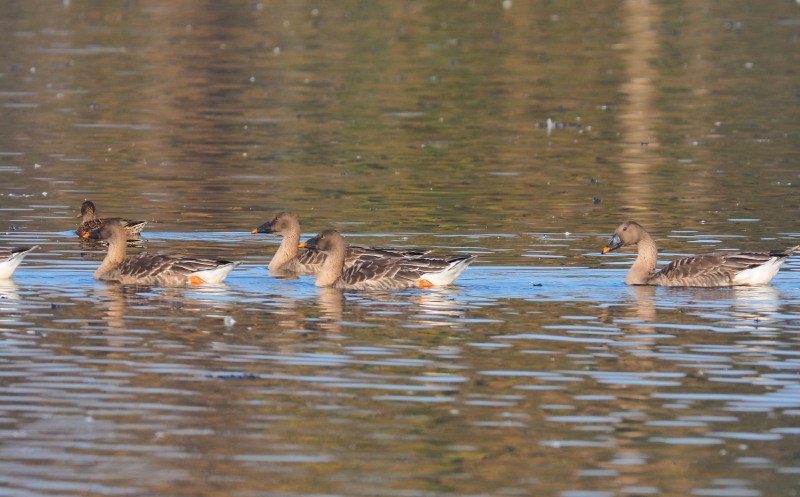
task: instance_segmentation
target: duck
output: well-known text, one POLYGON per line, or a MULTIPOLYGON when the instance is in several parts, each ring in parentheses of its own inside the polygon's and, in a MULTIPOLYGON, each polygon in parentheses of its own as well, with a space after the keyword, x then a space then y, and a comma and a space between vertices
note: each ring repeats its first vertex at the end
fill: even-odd
POLYGON ((658 256, 656 242, 648 232, 637 222, 630 220, 620 224, 601 252, 605 254, 625 246, 638 245, 638 255, 625 280, 626 285, 635 285, 701 287, 717 287, 767 285, 777 273, 781 266, 798 247, 782 250, 730 253, 726 252, 705 254, 690 256, 675 260, 659 271, 655 272, 658 256))
POLYGON ((383 258, 377 258, 355 263, 346 269, 345 262, 347 249, 345 240, 337 230, 326 230, 305 242, 305 247, 323 252, 326 256, 315 282, 315 286, 357 290, 396 290, 450 285, 476 257, 461 255, 383 258))
MULTIPOLYGON (((320 270, 326 257, 324 253, 300 243, 301 231, 299 222, 296 216, 291 212, 283 211, 274 216, 274 218, 251 231, 252 234, 266 233, 279 235, 283 238, 277 251, 269 262, 268 269, 272 272, 283 272, 294 273, 298 275, 316 275, 320 270), (301 253, 300 248, 305 249, 301 253)), ((357 263, 376 258, 404 258, 425 256, 429 251, 375 247, 354 244, 346 246, 345 267, 349 267, 357 263)))
POLYGON ((6 249, 0 249, 0 279, 7 279, 11 277, 18 266, 28 253, 39 247, 37 244, 36 246, 24 247, 18 247, 6 249))
POLYGON ((87 238, 83 235, 93 232, 102 226, 104 223, 113 222, 121 225, 128 234, 135 235, 141 232, 147 223, 146 221, 134 221, 129 219, 116 217, 112 218, 98 218, 96 215, 96 208, 94 202, 87 200, 82 203, 80 214, 75 217, 83 218, 76 232, 80 237, 87 238))
POLYGON ((126 257, 127 233, 120 223, 106 223, 93 232, 84 234, 84 238, 92 237, 108 242, 108 251, 103 261, 93 275, 96 280, 112 281, 125 284, 160 285, 169 286, 213 284, 221 283, 240 262, 233 261, 201 259, 177 255, 155 254, 142 254, 126 257))

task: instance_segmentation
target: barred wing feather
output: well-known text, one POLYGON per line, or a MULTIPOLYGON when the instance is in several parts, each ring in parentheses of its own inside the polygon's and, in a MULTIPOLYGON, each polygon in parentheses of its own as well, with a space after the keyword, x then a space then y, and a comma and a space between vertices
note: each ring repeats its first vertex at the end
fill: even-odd
POLYGON ((791 254, 792 250, 783 251, 726 253, 706 254, 682 258, 672 262, 662 270, 649 279, 647 283, 668 286, 686 286, 715 287, 742 284, 746 285, 763 284, 769 281, 775 274, 785 259, 791 254))

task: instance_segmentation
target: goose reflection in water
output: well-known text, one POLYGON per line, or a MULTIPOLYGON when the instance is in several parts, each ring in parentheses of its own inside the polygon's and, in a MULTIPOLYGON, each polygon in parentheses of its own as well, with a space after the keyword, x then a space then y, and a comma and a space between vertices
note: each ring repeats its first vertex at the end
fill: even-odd
POLYGON ((18 310, 18 302, 20 297, 18 292, 19 288, 13 280, 7 279, 0 279, 0 310, 7 312, 13 312, 18 310))
POLYGON ((321 288, 320 294, 325 296, 325 307, 331 316, 341 315, 342 311, 339 306, 343 307, 347 299, 351 299, 360 309, 375 316, 403 314, 407 324, 414 326, 451 326, 460 324, 458 320, 466 318, 468 305, 457 300, 454 295, 459 294, 459 290, 451 287, 435 287, 422 292, 413 291, 409 292, 376 291, 364 292, 349 292, 341 289, 321 288), (321 292, 326 289, 336 292, 321 292))
POLYGON ((341 327, 344 317, 344 312, 346 300, 343 290, 329 287, 321 287, 316 289, 318 294, 317 301, 322 314, 323 321, 319 325, 324 331, 337 334, 341 333, 341 327))
MULTIPOLYGON (((177 287, 158 287, 143 285, 125 285, 114 282, 108 282, 96 287, 94 300, 105 307, 105 320, 110 328, 126 328, 125 319, 136 309, 144 310, 152 319, 158 319, 161 313, 151 311, 166 306, 174 307, 177 303, 186 312, 220 321, 226 325, 235 323, 235 319, 231 318, 228 311, 235 305, 226 284, 222 283, 211 286, 200 286, 187 288, 177 287)), ((136 313, 133 317, 142 318, 141 314, 136 313)))
MULTIPOLYGON (((631 320, 623 327, 627 333, 634 331, 644 334, 653 334, 655 324, 659 327, 666 326, 682 329, 682 323, 670 323, 665 318, 670 311, 679 309, 684 313, 690 313, 700 317, 706 317, 717 324, 708 327, 721 332, 778 330, 773 327, 777 322, 775 315, 780 312, 781 295, 777 289, 769 285, 713 288, 661 288, 653 286, 636 286, 628 287, 629 298, 625 300, 627 310, 621 316, 610 316, 607 310, 603 313, 608 318, 631 320), (730 328, 722 327, 718 322, 721 317, 729 316, 730 328)), ((690 328, 697 329, 696 323, 690 328)))
POLYGON ((109 285, 96 287, 96 296, 95 301, 102 304, 105 308, 105 314, 104 319, 109 327, 119 329, 125 329, 126 302, 127 298, 126 293, 132 293, 129 287, 115 284, 109 285))

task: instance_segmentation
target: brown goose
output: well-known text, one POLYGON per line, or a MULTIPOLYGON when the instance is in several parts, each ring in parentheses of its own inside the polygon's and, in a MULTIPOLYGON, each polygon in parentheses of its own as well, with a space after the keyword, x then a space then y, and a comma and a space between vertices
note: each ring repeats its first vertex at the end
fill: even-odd
POLYGON ((326 230, 306 242, 306 246, 324 252, 326 257, 315 283, 316 286, 361 290, 391 290, 449 285, 458 277, 475 258, 475 256, 426 256, 414 258, 381 258, 364 261, 345 269, 346 244, 341 235, 335 230, 326 230))
MULTIPOLYGON (((284 271, 304 275, 316 275, 320 270, 325 259, 324 253, 299 243, 301 234, 300 225, 296 217, 291 212, 280 212, 270 221, 263 224, 250 233, 266 233, 275 234, 283 237, 281 244, 268 265, 269 271, 284 271), (306 248, 302 252, 297 248, 306 248)), ((378 258, 417 257, 425 255, 428 251, 374 247, 359 245, 348 245, 345 258, 345 267, 349 267, 356 263, 378 258)))
POLYGON ((742 285, 761 285, 768 284, 788 257, 797 247, 783 251, 777 250, 773 251, 730 253, 714 253, 685 257, 674 261, 656 273, 657 257, 657 247, 655 241, 643 227, 634 221, 626 221, 618 227, 609 241, 602 250, 603 255, 626 245, 638 245, 638 255, 625 280, 628 285, 682 286, 691 287, 718 287, 742 285))
POLYGON ((0 279, 7 279, 11 277, 18 266, 27 254, 39 246, 33 246, 31 247, 19 247, 7 249, 0 249, 0 279))
POLYGON ((84 238, 91 236, 108 242, 108 252, 101 265, 94 273, 94 278, 98 280, 114 281, 126 284, 161 285, 167 286, 191 284, 196 285, 208 283, 213 284, 222 282, 230 272, 239 262, 199 259, 175 255, 141 254, 126 258, 127 234, 120 224, 108 223, 91 233, 84 234, 84 238))
POLYGON ((127 233, 134 235, 140 233, 148 222, 144 221, 133 221, 129 219, 121 218, 98 218, 96 215, 96 207, 92 201, 87 200, 82 203, 80 215, 75 216, 82 218, 81 223, 75 232, 80 236, 86 238, 84 235, 92 232, 98 229, 106 222, 113 222, 121 225, 127 233))

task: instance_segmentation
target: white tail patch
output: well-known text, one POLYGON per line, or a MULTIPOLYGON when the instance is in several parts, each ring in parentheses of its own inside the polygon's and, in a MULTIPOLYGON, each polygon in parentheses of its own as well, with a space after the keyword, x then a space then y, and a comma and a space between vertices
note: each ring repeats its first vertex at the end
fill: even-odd
POLYGON ((472 256, 471 258, 459 260, 452 263, 449 266, 442 270, 437 272, 425 273, 420 276, 420 280, 427 280, 432 286, 441 286, 450 285, 467 267, 474 259, 472 256))
POLYGON ((216 284, 221 283, 234 268, 241 263, 237 262, 230 262, 230 263, 218 266, 212 269, 194 272, 191 276, 202 279, 205 283, 212 284, 216 284))
POLYGON ((27 254, 32 250, 38 248, 38 246, 34 246, 27 250, 14 253, 7 258, 4 262, 0 262, 0 279, 7 279, 11 277, 16 269, 27 254))
POLYGON ((736 274, 733 279, 735 284, 740 285, 763 285, 767 284, 771 281, 787 258, 785 257, 774 257, 762 264, 756 267, 744 270, 736 274))

